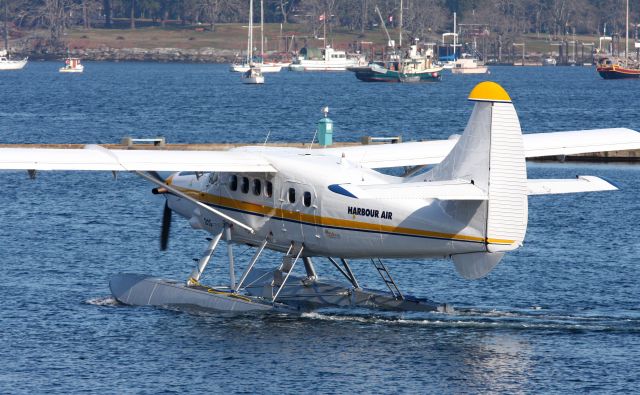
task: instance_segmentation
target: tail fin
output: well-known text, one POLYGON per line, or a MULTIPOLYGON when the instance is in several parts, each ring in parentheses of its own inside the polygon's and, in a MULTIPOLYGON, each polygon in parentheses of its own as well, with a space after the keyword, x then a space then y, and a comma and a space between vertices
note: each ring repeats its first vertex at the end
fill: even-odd
MULTIPOLYGON (((485 236, 485 252, 451 256, 457 269, 464 278, 478 278, 485 275, 495 267, 505 251, 514 250, 521 245, 526 232, 528 212, 526 164, 521 130, 517 114, 507 92, 499 85, 493 82, 481 82, 470 93, 469 100, 477 102, 463 134, 456 145, 445 159, 424 176, 426 181, 440 181, 458 179, 468 180, 488 194, 488 201, 481 202, 471 218, 465 218, 485 236)), ((447 203, 447 210, 455 219, 462 212, 469 212, 460 206, 474 204, 473 202, 453 201, 447 203)))

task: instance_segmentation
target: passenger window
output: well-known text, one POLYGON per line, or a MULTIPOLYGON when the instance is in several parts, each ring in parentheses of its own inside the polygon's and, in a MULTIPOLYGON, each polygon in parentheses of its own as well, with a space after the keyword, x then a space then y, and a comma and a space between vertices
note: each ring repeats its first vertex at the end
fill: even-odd
POLYGON ((230 178, 229 187, 231 191, 236 191, 238 186, 238 179, 236 175, 232 175, 230 178))
POLYGON ((262 188, 260 179, 254 179, 253 182, 253 194, 257 196, 259 196, 261 193, 261 188, 262 188))
POLYGON ((246 177, 242 177, 241 188, 242 193, 248 193, 249 189, 249 179, 246 177))
POLYGON ((273 194, 273 186, 272 182, 268 181, 266 181, 265 195, 268 197, 271 197, 273 194))
POLYGON ((303 202, 304 206, 309 207, 311 206, 311 193, 307 191, 305 191, 303 195, 303 202))
POLYGON ((295 203, 296 199, 296 192, 294 188, 289 188, 288 193, 288 201, 291 203, 295 203))

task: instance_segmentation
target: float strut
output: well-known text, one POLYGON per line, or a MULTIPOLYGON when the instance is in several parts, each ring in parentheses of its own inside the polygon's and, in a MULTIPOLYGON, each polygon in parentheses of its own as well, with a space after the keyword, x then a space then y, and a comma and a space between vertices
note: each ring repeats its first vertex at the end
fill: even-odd
POLYGON ((251 272, 254 266, 265 247, 267 243, 267 240, 264 240, 258 248, 251 261, 249 265, 241 277, 241 278, 238 284, 235 289, 235 293, 236 292, 240 289, 246 278, 251 272))
POLYGON ((198 261, 198 265, 192 272, 187 282, 187 285, 195 285, 198 283, 201 276, 215 250, 220 239, 222 235, 222 231, 221 231, 212 238, 214 239, 209 239, 210 241, 209 246, 204 256, 198 261))
POLYGON ((227 248, 229 259, 229 267, 230 287, 231 291, 235 289, 235 276, 234 263, 233 248, 231 242, 231 229, 229 224, 225 224, 225 239, 227 243, 227 248))

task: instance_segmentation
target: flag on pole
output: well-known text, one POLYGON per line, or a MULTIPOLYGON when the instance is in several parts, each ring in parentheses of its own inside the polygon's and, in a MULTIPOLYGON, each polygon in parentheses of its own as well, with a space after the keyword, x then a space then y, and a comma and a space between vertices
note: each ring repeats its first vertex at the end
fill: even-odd
POLYGON ((393 15, 389 15, 388 20, 391 24, 393 21, 393 15))

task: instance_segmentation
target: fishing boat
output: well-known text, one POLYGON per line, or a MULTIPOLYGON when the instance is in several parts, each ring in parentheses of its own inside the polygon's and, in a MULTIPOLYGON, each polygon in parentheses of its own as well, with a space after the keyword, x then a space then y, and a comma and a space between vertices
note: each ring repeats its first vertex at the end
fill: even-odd
POLYGON ((345 51, 337 50, 329 46, 319 49, 303 47, 298 54, 289 66, 289 70, 294 71, 345 71, 350 67, 363 66, 367 64, 364 56, 359 54, 347 54, 345 51))
POLYGON ((477 58, 472 57, 464 53, 463 56, 455 61, 454 66, 451 70, 453 74, 484 74, 488 72, 488 67, 480 62, 477 58))
POLYGON ((81 63, 81 62, 80 58, 67 57, 65 60, 65 65, 59 69, 59 72, 64 73, 82 73, 84 69, 84 67, 81 63))
POLYGON ((366 66, 352 67, 347 68, 349 71, 353 71, 359 80, 367 82, 427 82, 440 81, 443 68, 433 63, 433 51, 429 49, 420 52, 415 44, 411 45, 405 57, 401 59, 373 62, 366 66))
POLYGON ((627 0, 626 5, 626 37, 625 54, 624 59, 619 59, 612 57, 604 57, 598 60, 596 69, 600 76, 605 79, 636 79, 640 78, 640 62, 630 60, 628 56, 629 40, 629 2, 627 0))
POLYGON ((230 65, 230 72, 238 72, 245 73, 250 70, 251 66, 254 65, 259 68, 261 73, 265 73, 280 72, 283 67, 283 64, 279 62, 265 62, 264 47, 264 9, 263 0, 260 1, 261 12, 261 23, 260 27, 261 31, 261 47, 260 56, 254 58, 252 52, 253 47, 252 43, 253 15, 252 8, 250 11, 250 24, 248 38, 248 42, 247 57, 238 62, 235 62, 230 65))

